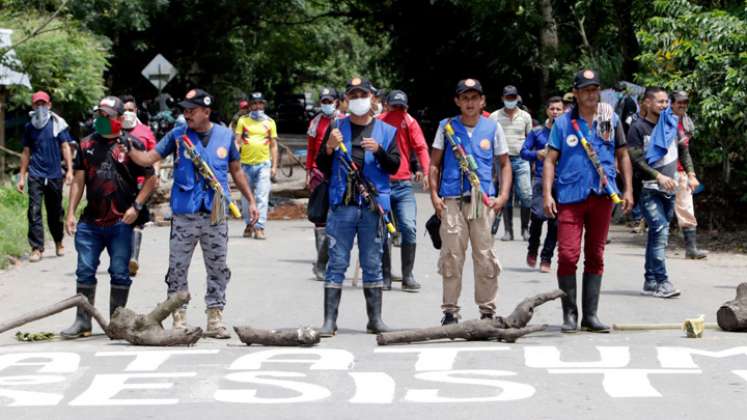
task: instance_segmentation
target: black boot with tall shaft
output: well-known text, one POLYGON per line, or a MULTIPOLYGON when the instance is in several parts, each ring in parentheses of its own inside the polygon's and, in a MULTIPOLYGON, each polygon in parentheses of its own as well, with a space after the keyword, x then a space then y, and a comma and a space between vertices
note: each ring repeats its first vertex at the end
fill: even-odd
POLYGON ((578 310, 576 300, 577 302, 577 283, 575 275, 568 275, 564 276, 558 276, 558 287, 567 295, 561 298, 563 314, 563 324, 561 327, 561 331, 565 333, 572 333, 577 331, 578 327, 578 310))
POLYGON ((321 337, 329 337, 334 336, 337 330, 336 320, 337 320, 339 304, 340 303, 342 290, 341 288, 332 288, 324 287, 324 325, 318 330, 321 337))
POLYGON ((402 244, 401 248, 402 264, 402 290, 410 292, 417 292, 422 286, 415 280, 413 272, 416 252, 416 244, 402 244))
MULTIPOLYGON (((91 316, 89 313, 80 307, 77 307, 76 316, 73 324, 69 327, 60 333, 61 337, 69 339, 90 336, 92 331, 91 316)), ((79 284, 78 282, 76 292, 80 294, 84 295, 92 306, 95 304, 96 285, 79 284)))
POLYGON ((366 328, 368 333, 375 334, 381 333, 389 331, 389 329, 383 321, 381 317, 383 290, 381 287, 376 287, 370 288, 364 287, 364 294, 366 302, 366 308, 369 321, 366 328))
POLYGON ((597 316, 597 312, 600 294, 602 275, 584 273, 583 280, 582 301, 583 309, 583 315, 581 323, 581 327, 583 330, 600 333, 609 333, 609 327, 601 322, 597 316))

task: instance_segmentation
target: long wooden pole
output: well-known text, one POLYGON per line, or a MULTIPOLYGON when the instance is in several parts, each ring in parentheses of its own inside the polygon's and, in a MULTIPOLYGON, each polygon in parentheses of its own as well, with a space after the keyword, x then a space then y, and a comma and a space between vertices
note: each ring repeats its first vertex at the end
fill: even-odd
POLYGON ((107 328, 108 323, 98 310, 90 304, 85 296, 79 294, 56 303, 48 307, 33 311, 13 320, 0 324, 0 334, 12 329, 23 325, 58 313, 74 307, 81 307, 92 316, 105 332, 107 328))

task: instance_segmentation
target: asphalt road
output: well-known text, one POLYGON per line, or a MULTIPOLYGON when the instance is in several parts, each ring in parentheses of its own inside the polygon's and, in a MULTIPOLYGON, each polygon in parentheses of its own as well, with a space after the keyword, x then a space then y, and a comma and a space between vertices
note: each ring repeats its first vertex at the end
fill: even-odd
MULTIPOLYGON (((31 419, 260 418, 405 419, 433 417, 446 419, 501 418, 561 419, 594 418, 624 419, 639 418, 743 418, 747 408, 747 335, 708 330, 702 339, 686 339, 681 331, 560 334, 560 301, 540 306, 532 322, 549 324, 545 332, 524 337, 515 343, 441 341, 427 344, 377 347, 373 336, 365 334, 366 315, 362 290, 351 285, 343 290, 338 335, 310 349, 246 347, 235 337, 226 341, 203 339, 191 348, 140 348, 106 338, 98 328, 95 336, 83 340, 18 343, 12 331, 0 335, 0 419, 31 419)), ((265 242, 241 238, 241 222, 230 222, 229 265, 233 273, 224 317, 228 324, 272 328, 322 324, 322 284, 312 279, 313 235, 310 223, 300 221, 270 221, 265 242)), ((712 323, 720 303, 733 298, 736 285, 745 279, 747 256, 713 253, 707 261, 686 261, 681 250, 668 253, 672 281, 684 291, 681 297, 667 301, 639 295, 643 271, 643 239, 616 227, 608 250, 599 317, 607 323, 676 322, 702 314, 712 323)), ((75 260, 72 238, 66 238, 67 255, 61 258, 46 256, 41 262, 0 273, 0 320, 6 320, 73 295, 75 260)), ((437 325, 440 319, 440 278, 436 272, 437 253, 421 232, 415 271, 424 288, 416 295, 394 290, 385 294, 384 319, 392 328, 413 328, 437 325)), ((554 276, 525 267, 525 241, 494 243, 504 269, 500 279, 498 313, 507 315, 523 297, 555 288, 554 276)), ((141 273, 136 277, 129 307, 143 313, 165 297, 164 277, 168 254, 168 227, 147 227, 144 236, 141 273)), ((199 249, 194 256, 190 277, 193 298, 187 321, 204 326, 205 271, 199 249)), ((23 331, 60 331, 73 320, 73 310, 19 328, 23 331)), ((475 318, 479 312, 473 303, 472 266, 468 258, 461 303, 464 318, 475 318)), ((103 255, 99 275, 98 308, 108 310, 108 258, 103 255)), ((426 196, 418 193, 420 231, 431 211, 426 196)), ((399 274, 399 255, 395 255, 395 273, 399 274)))

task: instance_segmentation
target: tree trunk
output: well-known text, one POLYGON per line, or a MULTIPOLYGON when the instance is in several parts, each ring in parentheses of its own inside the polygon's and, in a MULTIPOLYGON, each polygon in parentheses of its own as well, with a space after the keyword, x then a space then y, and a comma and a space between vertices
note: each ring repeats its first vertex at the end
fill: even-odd
POLYGON ((556 299, 565 295, 560 289, 555 291, 534 296, 523 300, 508 317, 500 317, 490 320, 472 320, 457 324, 413 330, 383 333, 377 336, 377 344, 383 345, 418 342, 449 338, 454 339, 459 338, 471 341, 476 340, 496 339, 500 341, 512 343, 520 337, 530 333, 544 330, 547 326, 541 325, 527 326, 533 315, 535 307, 548 301, 556 299))
POLYGON ((200 339, 203 331, 198 327, 192 327, 176 330, 167 330, 163 328, 162 321, 172 313, 190 300, 189 292, 179 292, 158 305, 148 314, 138 314, 127 308, 120 307, 115 310, 108 328, 106 330, 107 335, 112 339, 124 339, 135 345, 158 346, 193 345, 200 339))
POLYGON ((557 29, 557 25, 554 17, 551 0, 542 0, 539 2, 540 12, 544 22, 540 37, 541 72, 542 82, 540 89, 540 94, 539 98, 542 100, 548 97, 549 79, 549 66, 554 61, 559 44, 557 29))
POLYGON ((303 327, 296 329, 264 330, 256 329, 246 326, 236 326, 234 329, 242 342, 248 345, 256 344, 268 346, 312 346, 320 342, 320 337, 317 331, 308 327, 303 327))
POLYGON ((632 2, 628 0, 615 0, 614 4, 616 19, 618 27, 618 38, 623 60, 623 76, 625 80, 632 81, 634 76, 638 69, 638 64, 635 58, 640 54, 640 47, 636 36, 632 14, 632 2))
POLYGON ((747 332, 747 282, 740 284, 737 288, 737 293, 735 299, 724 303, 717 312, 717 321, 719 326, 725 331, 740 332, 747 332))
POLYGON ((0 334, 9 330, 23 325, 58 313, 74 307, 81 307, 92 316, 101 327, 106 331, 108 324, 101 314, 90 304, 85 296, 79 294, 42 309, 28 313, 20 317, 0 325, 0 334))

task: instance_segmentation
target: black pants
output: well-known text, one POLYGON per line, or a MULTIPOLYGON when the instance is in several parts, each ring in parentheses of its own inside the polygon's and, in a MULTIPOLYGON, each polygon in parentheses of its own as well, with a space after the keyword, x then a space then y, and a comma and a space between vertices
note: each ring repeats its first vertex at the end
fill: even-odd
POLYGON ((28 234, 29 243, 32 249, 44 250, 44 230, 42 218, 42 200, 47 213, 47 221, 50 232, 55 242, 61 242, 63 238, 63 221, 64 211, 62 207, 62 200, 63 178, 53 179, 37 178, 29 176, 28 183, 29 202, 28 215, 28 221, 29 225, 28 234))
MULTIPOLYGON (((540 257, 542 261, 551 261, 557 241, 557 219, 547 219, 548 229, 540 257)), ((528 243, 528 253, 536 256, 540 243, 542 227, 544 220, 539 218, 533 213, 531 214, 530 233, 530 237, 528 243)))

